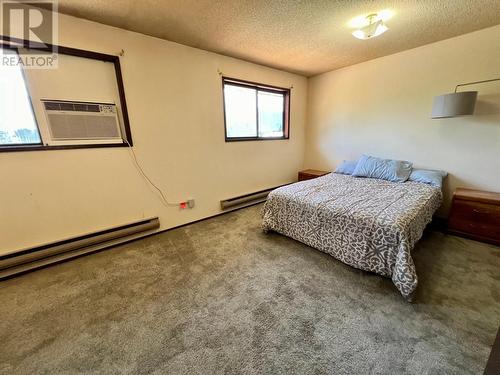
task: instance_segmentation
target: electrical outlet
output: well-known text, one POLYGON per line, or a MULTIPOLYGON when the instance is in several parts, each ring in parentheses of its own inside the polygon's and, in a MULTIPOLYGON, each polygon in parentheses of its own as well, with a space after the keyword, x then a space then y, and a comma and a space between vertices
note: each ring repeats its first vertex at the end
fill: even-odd
POLYGON ((195 200, 193 198, 189 198, 187 201, 187 206, 192 209, 193 207, 194 209, 195 204, 195 200))

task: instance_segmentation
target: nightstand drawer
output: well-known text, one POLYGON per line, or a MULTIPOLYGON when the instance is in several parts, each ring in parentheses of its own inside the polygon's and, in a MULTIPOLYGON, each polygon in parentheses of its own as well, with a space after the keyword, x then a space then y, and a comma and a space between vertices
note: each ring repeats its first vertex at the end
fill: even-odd
POLYGON ((453 211, 450 220, 456 220, 454 219, 486 223, 493 225, 496 225, 500 227, 500 206, 484 204, 485 203, 467 201, 461 200, 455 200, 453 207, 453 211))
POLYGON ((486 223, 473 222, 469 221, 461 220, 455 220, 452 225, 450 222, 449 231, 452 232, 457 232, 465 234, 475 235, 484 238, 488 238, 500 241, 500 230, 498 226, 493 225, 486 223))
POLYGON ((466 235, 474 239, 482 240, 494 243, 500 243, 500 206, 498 205, 459 199, 454 198, 448 225, 448 228, 451 233, 466 235))

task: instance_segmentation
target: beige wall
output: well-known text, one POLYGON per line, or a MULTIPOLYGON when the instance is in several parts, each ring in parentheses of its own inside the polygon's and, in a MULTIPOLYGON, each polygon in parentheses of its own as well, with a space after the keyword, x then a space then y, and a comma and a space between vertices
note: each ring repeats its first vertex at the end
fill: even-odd
POLYGON ((436 120, 430 119, 433 96, 453 91, 456 85, 460 83, 500 77, 500 25, 476 32, 316 76, 309 80, 308 111, 308 122, 305 167, 333 170, 343 159, 356 159, 363 153, 389 158, 410 160, 418 167, 441 169, 450 173, 444 188, 447 202, 439 214, 445 216, 452 192, 458 186, 478 188, 500 192, 500 82, 468 87, 480 91, 475 116, 436 120))
POLYGON ((166 193, 171 201, 196 198, 195 209, 181 211, 175 207, 164 207, 137 172, 126 148, 116 148, 0 153, 0 198, 0 253, 56 240, 150 216, 159 216, 164 229, 219 213, 219 200, 226 198, 294 181, 298 170, 303 166, 307 87, 306 78, 158 39, 62 15, 59 20, 59 44, 116 55, 123 48, 126 54, 121 60, 123 77, 136 155, 148 174, 166 193), (228 76, 285 87, 293 86, 291 101, 291 139, 283 141, 245 142, 224 143, 221 79, 218 70, 228 76))

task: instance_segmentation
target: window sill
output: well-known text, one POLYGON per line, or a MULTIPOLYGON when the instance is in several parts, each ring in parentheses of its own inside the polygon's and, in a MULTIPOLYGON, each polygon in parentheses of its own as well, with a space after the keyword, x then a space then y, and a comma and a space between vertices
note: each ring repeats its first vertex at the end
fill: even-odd
POLYGON ((229 138, 225 137, 225 142, 231 142, 250 141, 260 141, 287 140, 290 138, 288 137, 268 137, 264 138, 258 137, 235 137, 229 138))
POLYGON ((122 147, 128 147, 127 143, 112 143, 110 144, 99 144, 77 145, 61 145, 57 146, 35 145, 24 145, 0 146, 0 152, 14 152, 37 151, 62 150, 76 149, 99 148, 122 147))

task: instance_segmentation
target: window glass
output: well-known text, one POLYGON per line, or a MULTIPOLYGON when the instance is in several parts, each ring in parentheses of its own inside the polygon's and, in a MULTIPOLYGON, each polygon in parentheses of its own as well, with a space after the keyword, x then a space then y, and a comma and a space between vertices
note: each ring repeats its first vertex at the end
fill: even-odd
POLYGON ((283 94, 278 94, 259 90, 258 95, 259 137, 284 137, 284 128, 283 124, 284 116, 284 98, 283 94))
POLYGON ((255 89, 226 84, 224 88, 225 102, 226 109, 225 113, 226 119, 226 127, 227 137, 257 137, 256 104, 256 91, 255 89))
MULTIPOLYGON (((20 66, 6 66, 0 63, 0 145, 40 144, 41 140, 34 116, 22 70, 20 66)), ((3 54, 16 54, 15 51, 4 49, 3 54)))

